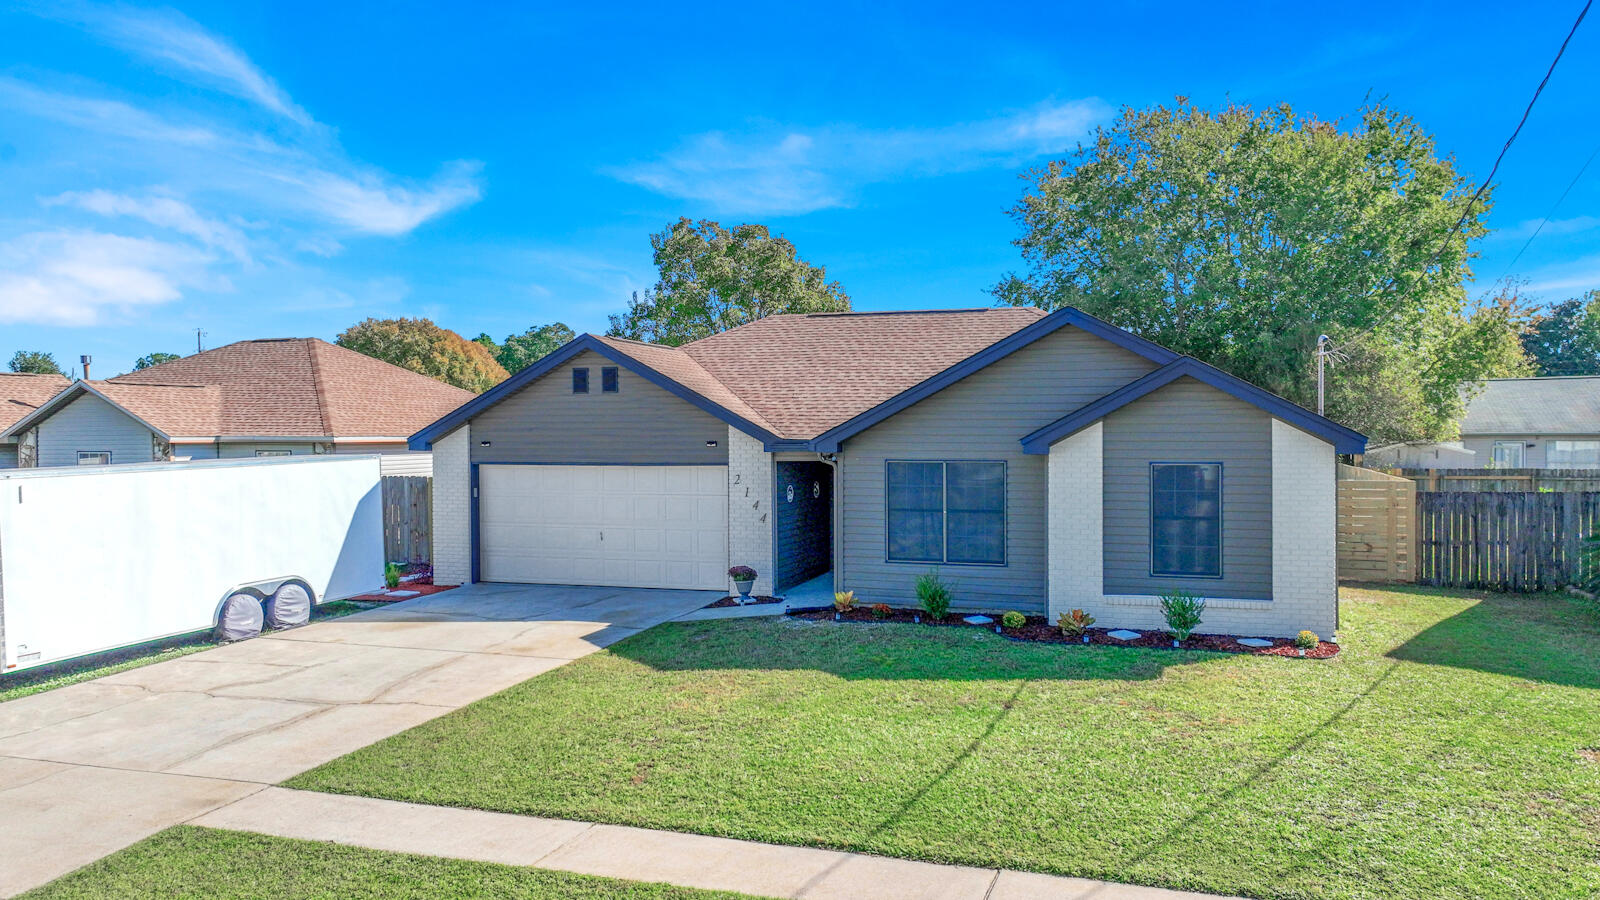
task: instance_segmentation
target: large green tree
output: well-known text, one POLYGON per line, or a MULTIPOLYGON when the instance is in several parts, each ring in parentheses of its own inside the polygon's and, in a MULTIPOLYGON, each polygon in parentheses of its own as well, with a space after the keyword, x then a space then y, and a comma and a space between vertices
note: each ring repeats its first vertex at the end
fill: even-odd
POLYGON ((346 328, 335 341, 338 345, 464 389, 481 393, 508 377, 506 371, 496 362, 488 349, 424 318, 369 319, 346 328))
POLYGON ((1262 111, 1235 105, 1212 112, 1179 99, 1173 106, 1128 109, 1073 154, 1030 174, 1031 186, 1012 214, 1024 231, 1017 241, 1030 270, 1004 279, 993 291, 1005 303, 1081 309, 1185 354, 1192 355, 1307 406, 1315 407, 1315 342, 1324 333, 1349 357, 1329 378, 1328 414, 1379 441, 1451 437, 1463 408, 1462 389, 1489 376, 1521 371, 1515 316, 1495 303, 1470 304, 1464 288, 1474 239, 1483 234, 1487 194, 1473 203, 1473 186, 1450 159, 1438 158, 1433 139, 1413 120, 1383 106, 1369 107, 1349 126, 1296 114, 1287 106, 1262 111))
POLYGON ((503 342, 495 343, 484 333, 475 341, 491 348, 496 360, 508 373, 513 374, 542 358, 576 337, 575 331, 563 323, 558 322, 545 325, 531 327, 521 334, 508 335, 503 342))
POLYGON ((40 351, 22 351, 18 350, 9 362, 9 370, 14 373, 37 374, 52 374, 61 375, 65 374, 55 360, 52 353, 40 351))
POLYGON ((1522 347, 1539 375, 1550 376, 1591 375, 1600 374, 1600 289, 1555 305, 1546 312, 1535 316, 1522 336, 1522 347))
POLYGON ((838 282, 827 281, 825 267, 811 265, 798 257, 795 246, 782 236, 773 237, 764 225, 747 224, 726 228, 713 221, 682 218, 651 238, 654 261, 660 272, 658 283, 641 297, 636 294, 625 313, 611 316, 609 335, 672 345, 684 344, 777 313, 849 312, 850 300, 838 282))
POLYGON ((154 352, 136 359, 134 366, 135 371, 143 370, 163 363, 177 360, 182 357, 178 354, 163 352, 154 352))

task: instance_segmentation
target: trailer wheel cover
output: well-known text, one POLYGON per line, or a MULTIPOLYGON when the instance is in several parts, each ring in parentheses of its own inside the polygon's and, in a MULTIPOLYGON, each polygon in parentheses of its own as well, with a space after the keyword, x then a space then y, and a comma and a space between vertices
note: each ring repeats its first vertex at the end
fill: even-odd
POLYGON ((243 640, 257 636, 261 631, 265 620, 260 595, 253 592, 239 591, 227 597, 223 603, 218 619, 216 634, 218 640, 224 642, 243 640))
POLYGON ((299 626, 309 622, 312 602, 309 591, 304 585, 296 582, 287 582, 279 587, 265 603, 265 626, 275 629, 281 629, 299 626))

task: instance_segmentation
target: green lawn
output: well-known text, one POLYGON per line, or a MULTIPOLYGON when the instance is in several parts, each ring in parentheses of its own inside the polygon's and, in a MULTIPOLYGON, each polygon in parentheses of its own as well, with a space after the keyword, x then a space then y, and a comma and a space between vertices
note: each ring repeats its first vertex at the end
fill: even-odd
MULTIPOLYGON (((0 702, 6 701, 199 652, 217 646, 209 630, 106 652, 0 675, 0 702)), ((313 621, 341 617, 370 608, 375 604, 346 601, 331 601, 313 608, 313 621)))
POLYGON ((389 898, 421 900, 466 897, 523 898, 549 900, 739 900, 746 896, 477 862, 450 860, 210 829, 180 826, 170 829, 22 896, 28 900, 100 900, 104 898, 202 898, 219 900, 389 898))
POLYGON ((1600 765, 1585 748, 1600 747, 1600 607, 1571 596, 1345 589, 1343 653, 1328 661, 1117 648, 1018 644, 984 631, 754 619, 666 625, 295 778, 291 786, 414 801, 643 826, 1261 897, 1594 897, 1600 890, 1600 765))

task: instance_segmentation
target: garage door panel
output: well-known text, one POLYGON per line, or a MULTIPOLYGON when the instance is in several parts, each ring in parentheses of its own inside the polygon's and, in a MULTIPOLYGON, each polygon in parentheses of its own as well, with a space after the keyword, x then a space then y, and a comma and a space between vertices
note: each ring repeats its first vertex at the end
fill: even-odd
POLYGON ((649 587, 723 589, 727 579, 727 474, 722 466, 524 466, 483 464, 479 470, 479 524, 480 576, 489 581, 596 584, 649 587))

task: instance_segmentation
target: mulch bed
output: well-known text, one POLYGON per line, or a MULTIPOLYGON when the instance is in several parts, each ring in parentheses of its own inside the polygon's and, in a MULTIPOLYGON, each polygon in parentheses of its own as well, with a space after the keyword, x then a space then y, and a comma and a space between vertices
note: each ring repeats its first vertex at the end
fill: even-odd
POLYGON ((781 598, 765 595, 753 595, 741 605, 737 596, 726 596, 702 608, 708 609, 733 607, 743 605, 747 606, 752 605, 769 604, 782 602, 781 598))
MULTIPOLYGON (((402 581, 396 590, 409 591, 416 591, 420 595, 428 595, 454 589, 459 585, 436 585, 429 582, 408 582, 402 581)), ((408 599, 415 599, 411 597, 394 597, 376 593, 370 593, 346 598, 350 600, 372 602, 398 602, 408 599)))
MULTIPOLYGON (((1124 641, 1109 637, 1109 631, 1118 629, 1092 628, 1085 633, 1088 644, 1161 649, 1178 649, 1279 656, 1300 658, 1301 652, 1290 638, 1271 638, 1274 646, 1263 648, 1250 647, 1238 643, 1238 635, 1194 634, 1174 648, 1170 634, 1160 630, 1142 630, 1140 638, 1124 641)), ((874 614, 871 608, 857 608, 841 614, 840 622, 882 622, 913 623, 920 616, 922 625, 937 627, 979 628, 993 632, 1001 617, 998 613, 984 613, 996 621, 990 624, 973 625, 962 621, 971 612, 951 613, 940 621, 932 621, 918 610, 891 608, 883 615, 874 614)), ((1012 640, 1064 644, 1084 644, 1083 637, 1066 638, 1057 626, 1038 616, 1029 616, 1023 628, 1000 628, 1000 634, 1012 640)), ((831 607, 789 611, 793 617, 817 621, 833 621, 835 613, 831 607)), ((1303 657, 1311 659, 1327 659, 1339 653, 1339 645, 1322 640, 1315 648, 1306 650, 1303 657)))

